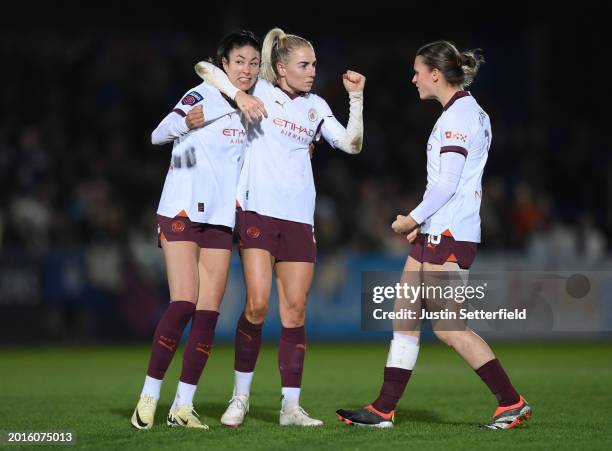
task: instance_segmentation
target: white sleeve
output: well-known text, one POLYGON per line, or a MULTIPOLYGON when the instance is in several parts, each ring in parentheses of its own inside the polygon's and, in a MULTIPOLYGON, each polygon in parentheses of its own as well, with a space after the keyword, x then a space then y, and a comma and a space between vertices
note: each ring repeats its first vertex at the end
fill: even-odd
POLYGON ((429 191, 423 200, 415 209, 410 212, 410 216, 420 225, 449 201, 456 191, 467 158, 461 153, 451 151, 440 154, 440 174, 438 182, 429 191))
POLYGON ((183 111, 179 109, 175 109, 165 117, 151 134, 151 142, 155 145, 160 145, 172 142, 173 140, 186 134, 190 131, 185 121, 185 115, 183 111))
POLYGON ((363 91, 357 92, 349 92, 349 119, 346 129, 341 125, 330 110, 328 105, 323 101, 327 111, 324 112, 324 117, 321 129, 322 135, 330 145, 350 154, 356 154, 361 152, 363 140, 363 91))
POLYGON ((467 156, 467 149, 470 147, 473 137, 470 132, 472 120, 471 114, 463 114, 459 111, 450 111, 444 115, 440 123, 441 153, 448 152, 457 152, 467 156))
POLYGON ((202 79, 232 99, 235 99, 236 95, 240 90, 232 84, 225 72, 211 63, 202 61, 195 65, 195 71, 202 79))

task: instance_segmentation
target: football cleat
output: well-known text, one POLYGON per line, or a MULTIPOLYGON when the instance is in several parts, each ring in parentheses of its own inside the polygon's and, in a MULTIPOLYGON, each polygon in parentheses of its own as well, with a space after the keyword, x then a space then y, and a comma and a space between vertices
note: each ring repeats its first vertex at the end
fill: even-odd
POLYGON ((361 409, 349 410, 340 409, 336 411, 339 421, 343 421, 346 425, 352 425, 368 427, 383 428, 389 428, 393 427, 394 421, 394 415, 395 411, 391 410, 389 413, 385 413, 378 410, 371 405, 369 405, 361 409))
POLYGON ((170 410, 167 417, 167 425, 171 427, 181 427, 192 428, 209 429, 208 425, 201 423, 199 419, 199 416, 191 404, 187 405, 175 406, 175 408, 170 410))
POLYGON ((150 396, 142 396, 139 400, 132 416, 131 423, 135 428, 142 430, 147 430, 152 428, 154 421, 154 417, 157 405, 157 400, 150 396))
POLYGON ((280 412, 279 422, 281 426, 300 426, 307 427, 322 426, 323 422, 317 419, 311 418, 307 412, 303 408, 296 404, 291 406, 285 406, 280 412))
POLYGON ((221 423, 226 426, 231 427, 239 427, 243 422, 245 417, 249 410, 249 396, 245 395, 233 395, 226 410, 221 418, 221 423))
POLYGON ((501 406, 497 408, 493 415, 492 420, 488 423, 480 425, 480 428, 497 430, 506 429, 511 429, 515 427, 524 425, 524 422, 530 418, 532 414, 531 408, 521 395, 520 400, 516 404, 508 406, 501 406))

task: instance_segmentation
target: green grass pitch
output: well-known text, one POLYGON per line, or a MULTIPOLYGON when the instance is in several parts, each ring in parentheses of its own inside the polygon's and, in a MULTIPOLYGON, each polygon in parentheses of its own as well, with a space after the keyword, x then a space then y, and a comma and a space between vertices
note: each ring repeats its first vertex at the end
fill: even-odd
POLYGON ((275 345, 262 348, 252 388, 251 412, 241 428, 225 428, 218 422, 232 390, 233 349, 229 346, 217 346, 204 372, 195 400, 195 406, 211 430, 205 431, 167 428, 165 416, 174 394, 181 363, 180 349, 167 374, 156 416, 156 424, 151 431, 138 431, 130 427, 130 417, 140 392, 148 359, 148 348, 143 346, 16 348, 4 348, 0 353, 0 408, 3 431, 74 431, 77 449, 181 450, 198 449, 284 450, 307 449, 499 449, 610 449, 612 442, 612 344, 555 344, 525 343, 517 345, 501 344, 492 346, 516 385, 533 407, 534 415, 527 427, 510 431, 483 431, 476 426, 486 420, 495 408, 494 398, 472 370, 451 350, 441 345, 423 345, 415 371, 397 411, 395 428, 388 430, 376 430, 345 426, 336 420, 335 409, 360 407, 375 399, 380 385, 388 344, 369 345, 311 344, 307 353, 301 403, 311 415, 325 420, 325 426, 317 429, 282 428, 278 426, 279 384, 275 345))

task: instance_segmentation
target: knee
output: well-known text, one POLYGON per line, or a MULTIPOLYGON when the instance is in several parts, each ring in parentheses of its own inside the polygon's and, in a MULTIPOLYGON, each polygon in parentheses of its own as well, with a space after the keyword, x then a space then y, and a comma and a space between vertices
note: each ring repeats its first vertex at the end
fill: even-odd
POLYGON ((303 325, 305 320, 305 306, 306 300, 305 295, 301 297, 291 297, 287 299, 284 304, 284 314, 282 320, 283 326, 288 327, 299 327, 303 325))
POLYGON ((252 297, 248 297, 245 309, 245 315, 248 321, 254 324, 259 324, 263 323, 267 314, 268 308, 268 299, 261 297, 254 296, 252 297))
POLYGON ((285 308, 289 314, 294 315, 303 316, 305 312, 306 298, 307 298, 306 294, 301 294, 299 295, 288 296, 285 302, 285 308))

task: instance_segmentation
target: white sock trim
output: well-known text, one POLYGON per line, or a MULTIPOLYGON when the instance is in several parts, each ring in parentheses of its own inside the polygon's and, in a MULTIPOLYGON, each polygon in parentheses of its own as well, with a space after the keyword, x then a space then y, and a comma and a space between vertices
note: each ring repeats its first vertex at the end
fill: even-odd
POLYGON ((234 395, 250 396, 250 388, 254 374, 254 372, 245 372, 235 371, 235 376, 234 395))
MULTIPOLYGON (((414 341, 400 338, 396 338, 394 333, 394 339, 391 341, 386 366, 400 368, 408 370, 413 370, 418 356, 419 346, 414 341)), ((407 338, 410 337, 418 340, 418 337, 402 336, 407 338)))
POLYGON ((195 392, 197 388, 197 385, 188 384, 183 382, 179 381, 175 398, 172 408, 178 405, 192 405, 195 392))
POLYGON ((301 390, 301 388, 293 387, 282 387, 281 391, 282 397, 282 404, 281 408, 284 409, 286 405, 299 405, 299 401, 301 390))
POLYGON ((156 379, 146 375, 144 385, 140 396, 150 396, 159 401, 161 387, 163 380, 156 379))

